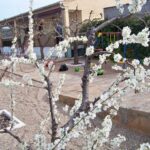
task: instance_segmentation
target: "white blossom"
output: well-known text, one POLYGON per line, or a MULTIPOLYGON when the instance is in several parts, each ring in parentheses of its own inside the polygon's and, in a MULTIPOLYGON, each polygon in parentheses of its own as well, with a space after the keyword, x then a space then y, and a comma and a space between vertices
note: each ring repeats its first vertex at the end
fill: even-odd
POLYGON ((45 68, 44 64, 39 64, 40 63, 37 64, 38 66, 39 71, 42 77, 43 76, 45 75, 45 68))
POLYGON ((103 93, 105 94, 102 94, 100 98, 101 98, 101 100, 105 101, 108 97, 109 96, 108 93, 103 93))
POLYGON ((137 67, 140 63, 140 61, 136 59, 135 58, 132 62, 132 64, 136 69, 137 67))
POLYGON ((116 0, 116 4, 117 10, 118 8, 121 14, 124 12, 124 6, 122 2, 120 1, 122 0, 116 0))
POLYGON ((34 60, 35 62, 37 58, 35 53, 34 52, 34 47, 33 49, 34 45, 34 38, 33 40, 34 36, 34 28, 33 30, 34 26, 33 23, 34 23, 33 19, 33 15, 32 8, 33 0, 30 0, 29 15, 28 14, 29 24, 29 30, 28 35, 29 33, 28 49, 29 56, 30 60, 34 62, 34 60))
POLYGON ((13 38, 11 49, 13 53, 13 54, 11 55, 16 56, 17 50, 16 48, 17 38, 15 34, 14 40, 13 38))
POLYGON ((128 27, 124 27, 122 31, 123 40, 124 38, 125 40, 129 38, 131 34, 131 29, 127 26, 128 27))
POLYGON ((7 67, 12 63, 12 62, 6 59, 5 59, 1 60, 1 62, 2 66, 7 67))
POLYGON ((130 13, 136 13, 141 11, 143 6, 146 4, 147 0, 131 0, 131 3, 130 3, 128 8, 130 13))
POLYGON ((136 43, 141 43, 141 45, 145 46, 143 47, 148 47, 149 46, 148 42, 149 44, 149 37, 150 33, 148 28, 143 29, 142 31, 138 33, 136 39, 136 43))
POLYGON ((142 63, 146 66, 149 66, 150 64, 150 58, 146 57, 145 59, 144 57, 144 62, 142 63))
MULTIPOLYGON (((127 89, 131 88, 140 90, 146 88, 146 77, 150 74, 150 70, 146 70, 140 63, 140 61, 135 59, 130 66, 125 69, 122 69, 118 66, 116 64, 113 68, 120 71, 123 71, 123 74, 117 77, 116 81, 102 94, 100 95, 98 99, 95 103, 91 103, 89 107, 87 112, 81 110, 73 119, 74 126, 69 131, 69 127, 58 128, 58 133, 59 137, 52 143, 46 144, 46 136, 40 133, 36 134, 34 143, 33 143, 37 150, 44 150, 59 149, 57 150, 65 149, 70 140, 74 138, 79 138, 83 137, 87 139, 87 150, 92 148, 96 150, 98 146, 100 146, 109 141, 109 136, 112 126, 112 117, 117 115, 123 95, 127 92, 127 89), (97 128, 91 129, 90 134, 87 134, 87 130, 92 127, 91 120, 96 118, 97 114, 104 110, 109 111, 109 115, 107 115, 102 123, 102 128, 97 128), (123 80, 126 80, 123 85, 122 83, 120 88, 119 85, 123 80), (122 86, 128 87, 126 89, 122 87, 122 86)), ((136 43, 140 44, 145 47, 147 47, 149 43, 149 37, 150 33, 148 28, 144 29, 136 35, 132 33, 131 29, 128 27, 124 27, 122 33, 123 39, 115 42, 109 45, 106 49, 109 54, 100 55, 98 64, 93 65, 90 69, 95 73, 99 69, 103 66, 102 65, 111 54, 113 54, 113 50, 119 48, 120 44, 127 44, 136 43)), ((29 45, 28 49, 29 55, 29 60, 22 58, 10 57, 10 61, 6 60, 2 61, 2 65, 7 66, 14 62, 14 64, 19 63, 32 63, 36 61, 36 56, 33 50, 34 43, 33 40, 33 27, 32 0, 31 1, 29 16, 29 45)), ((71 45, 74 42, 80 42, 87 43, 87 37, 78 37, 71 37, 64 40, 54 47, 56 52, 57 57, 62 57, 63 55, 71 45)), ((54 114, 57 116, 58 115, 56 102, 59 100, 59 96, 65 79, 65 75, 62 75, 56 87, 52 92, 52 102, 54 110, 54 114)), ((136 0, 132 0, 132 3, 129 8, 131 12, 135 12, 139 11, 144 4, 145 4, 146 0, 140 0, 137 2, 136 0)), ((80 95, 79 100, 75 101, 75 105, 70 109, 69 114, 71 117, 81 108, 82 104, 82 98, 80 95)), ((6 87, 23 86, 20 82, 16 82, 12 80, 2 79, 0 84, 6 86, 6 87)), ((117 149, 120 145, 126 139, 122 136, 118 135, 119 136, 110 141, 112 142, 109 144, 117 149)), ((37 66, 44 82, 46 84, 44 77, 46 76, 46 72, 44 67, 44 63, 39 64, 37 61, 37 66)), ((91 46, 86 49, 86 55, 89 56, 94 53, 94 48, 95 47, 91 46)), ((149 143, 141 144, 141 150, 149 150, 150 148, 149 143)), ((119 54, 114 54, 114 58, 115 62, 119 62, 123 57, 119 54)), ((23 81, 31 83, 31 77, 27 75, 23 75, 23 81)), ((118 7, 122 13, 123 11, 123 6, 120 2, 120 0, 117 0, 118 4, 117 8, 118 7)), ((144 65, 149 66, 149 58, 144 58, 144 65)), ((51 118, 47 117, 41 124, 41 128, 44 127, 45 123, 51 118)), ((63 108, 64 111, 68 111, 68 105, 63 108)), ((17 39, 14 39, 14 44, 17 39)), ((94 76, 94 73, 89 75, 94 76)), ((50 57, 53 56, 51 52, 50 57)), ((51 63, 49 67, 51 67, 51 63)), ((25 149, 25 145, 23 149, 25 149)), ((15 48, 15 46, 12 47, 15 48)))
POLYGON ((122 67, 115 64, 115 65, 112 66, 112 69, 119 71, 123 71, 123 68, 122 67))
POLYGON ((148 143, 144 143, 142 144, 141 144, 139 149, 137 150, 150 150, 150 144, 148 143))
POLYGON ((116 136, 118 137, 116 137, 110 141, 110 144, 114 150, 116 147, 116 149, 119 148, 122 143, 126 141, 126 139, 123 135, 122 137, 119 133, 119 135, 116 136))
POLYGON ((1 80, 0 85, 2 85, 6 87, 20 86, 24 87, 22 86, 24 86, 22 83, 11 80, 7 79, 2 79, 2 82, 1 80))
POLYGON ((88 40, 86 36, 80 36, 82 37, 76 36, 78 37, 69 37, 68 39, 69 43, 71 43, 76 42, 74 41, 86 43, 88 40))
POLYGON ((117 54, 115 54, 114 57, 114 61, 117 62, 117 63, 121 61, 122 57, 119 53, 117 54))
POLYGON ((19 146, 21 150, 28 150, 28 146, 29 146, 25 141, 23 144, 22 142, 19 146))
POLYGON ((118 47, 119 49, 119 42, 117 41, 113 44, 113 48, 117 49, 118 47))
POLYGON ((105 54, 101 55, 99 55, 99 61, 100 65, 101 65, 105 62, 107 57, 109 56, 105 54))
POLYGON ((110 44, 107 48, 106 46, 106 51, 111 52, 113 52, 114 48, 112 43, 111 46, 110 44))
POLYGON ((89 46, 91 47, 87 47, 86 50, 86 56, 89 56, 93 54, 94 52, 94 46, 89 46))
POLYGON ((37 58, 36 53, 32 52, 33 53, 29 53, 29 58, 32 60, 36 60, 37 58))
POLYGON ((23 81, 28 84, 31 85, 33 85, 32 79, 30 75, 26 74, 24 74, 23 77, 23 81))
POLYGON ((68 112, 69 106, 67 105, 64 106, 66 107, 63 107, 64 112, 68 112))
POLYGON ((47 146, 46 141, 46 137, 42 134, 36 134, 35 137, 35 142, 36 150, 45 150, 47 146))

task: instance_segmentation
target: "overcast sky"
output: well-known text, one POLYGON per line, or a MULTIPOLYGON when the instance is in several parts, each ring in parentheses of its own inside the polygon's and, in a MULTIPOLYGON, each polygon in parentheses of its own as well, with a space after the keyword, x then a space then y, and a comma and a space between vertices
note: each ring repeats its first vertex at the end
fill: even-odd
MULTIPOLYGON (((29 3, 29 0, 0 0, 0 20, 2 20, 6 18, 11 17, 15 15, 19 15, 17 14, 25 12, 28 10, 29 3)), ((32 7, 37 8, 48 5, 49 4, 51 4, 60 0, 34 0, 34 6, 32 7)))

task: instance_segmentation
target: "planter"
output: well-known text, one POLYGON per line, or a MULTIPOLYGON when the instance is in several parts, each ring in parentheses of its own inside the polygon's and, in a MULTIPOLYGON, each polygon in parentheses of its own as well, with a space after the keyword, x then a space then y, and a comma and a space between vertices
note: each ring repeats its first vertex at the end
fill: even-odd
POLYGON ((20 128, 24 126, 25 126, 25 124, 17 118, 14 116, 13 119, 14 124, 12 128, 11 127, 11 113, 4 109, 5 110, 0 110, 0 131, 3 131, 4 129, 11 130, 9 129, 14 130, 16 130, 14 129, 20 128))

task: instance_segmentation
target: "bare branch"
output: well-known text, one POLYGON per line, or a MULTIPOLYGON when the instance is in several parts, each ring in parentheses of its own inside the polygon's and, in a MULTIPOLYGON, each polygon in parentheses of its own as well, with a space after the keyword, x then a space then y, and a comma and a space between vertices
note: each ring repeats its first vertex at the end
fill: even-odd
POLYGON ((58 124, 56 122, 54 111, 54 109, 52 99, 52 84, 49 79, 48 77, 44 76, 45 80, 47 83, 47 88, 46 88, 48 92, 49 101, 50 109, 51 116, 52 126, 52 133, 51 142, 54 142, 56 140, 57 132, 58 124))
POLYGON ((15 139, 20 143, 23 144, 24 142, 20 139, 21 138, 17 136, 10 131, 6 129, 3 130, 5 131, 0 131, 1 134, 6 133, 13 137, 15 139))

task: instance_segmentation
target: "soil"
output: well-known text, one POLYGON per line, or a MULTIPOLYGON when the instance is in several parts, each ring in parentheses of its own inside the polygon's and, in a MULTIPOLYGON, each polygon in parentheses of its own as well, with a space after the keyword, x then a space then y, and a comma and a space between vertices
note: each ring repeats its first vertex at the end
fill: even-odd
MULTIPOLYGON (((24 88, 18 87, 17 86, 14 90, 16 106, 15 107, 15 116, 16 116, 27 125, 23 127, 16 130, 13 130, 13 133, 18 136, 24 141, 29 142, 29 141, 33 141, 34 137, 35 134, 39 133, 39 129, 40 123, 44 120, 47 115, 49 111, 49 105, 46 90, 39 88, 33 87, 29 87, 25 86, 24 88)), ((139 144, 150 142, 150 136, 145 135, 142 133, 136 132, 114 124, 111 133, 111 139, 115 137, 118 133, 125 136, 127 140, 122 147, 123 150, 135 150, 141 145, 139 144)), ((20 148, 18 148, 18 142, 8 134, 0 134, 0 150, 20 150, 20 148)), ((0 86, 0 109, 5 109, 9 111, 10 111, 10 95, 11 91, 8 88, 0 86)), ((60 126, 64 125, 64 123, 68 120, 68 116, 62 109, 65 105, 60 102, 58 104, 58 109, 60 112, 59 121, 61 122, 60 126)), ((32 74, 33 77, 34 75, 34 79, 40 79, 39 75, 36 71, 35 73, 35 68, 27 65, 22 65, 23 74, 26 73, 32 74)), ((67 150, 82 150, 82 143, 83 145, 82 139, 78 140, 73 140, 67 148, 67 150)), ((73 67, 69 67, 68 73, 72 75, 81 76, 83 72, 83 71, 77 72, 79 73, 74 72, 74 68, 73 67)), ((105 74, 109 75, 114 73, 110 71, 111 66, 107 66, 103 69, 109 68, 105 71, 105 74)), ((40 87, 42 86, 41 83, 33 81, 33 85, 40 87)), ((97 121, 95 123, 98 127, 101 121, 99 117, 95 120, 97 121)), ((16 76, 15 77, 17 81, 22 81, 22 77, 16 76)), ((52 125, 48 123, 46 125, 46 129, 49 129, 52 125)), ((62 62, 56 66, 56 70, 58 71, 60 66, 62 62)), ((49 134, 46 134, 48 141, 50 137, 49 134)), ((21 72, 19 66, 17 72, 21 72)), ((0 74, 4 72, 0 71, 0 74)), ((8 76, 9 78, 9 74, 5 74, 8 76)), ((66 87, 68 86, 66 83, 66 87)), ((73 79, 74 80, 77 78, 73 79)), ((45 130, 48 131, 50 130, 45 130)))
POLYGON ((7 128, 10 124, 10 118, 5 115, 6 114, 1 114, 0 117, 0 130, 7 128))

